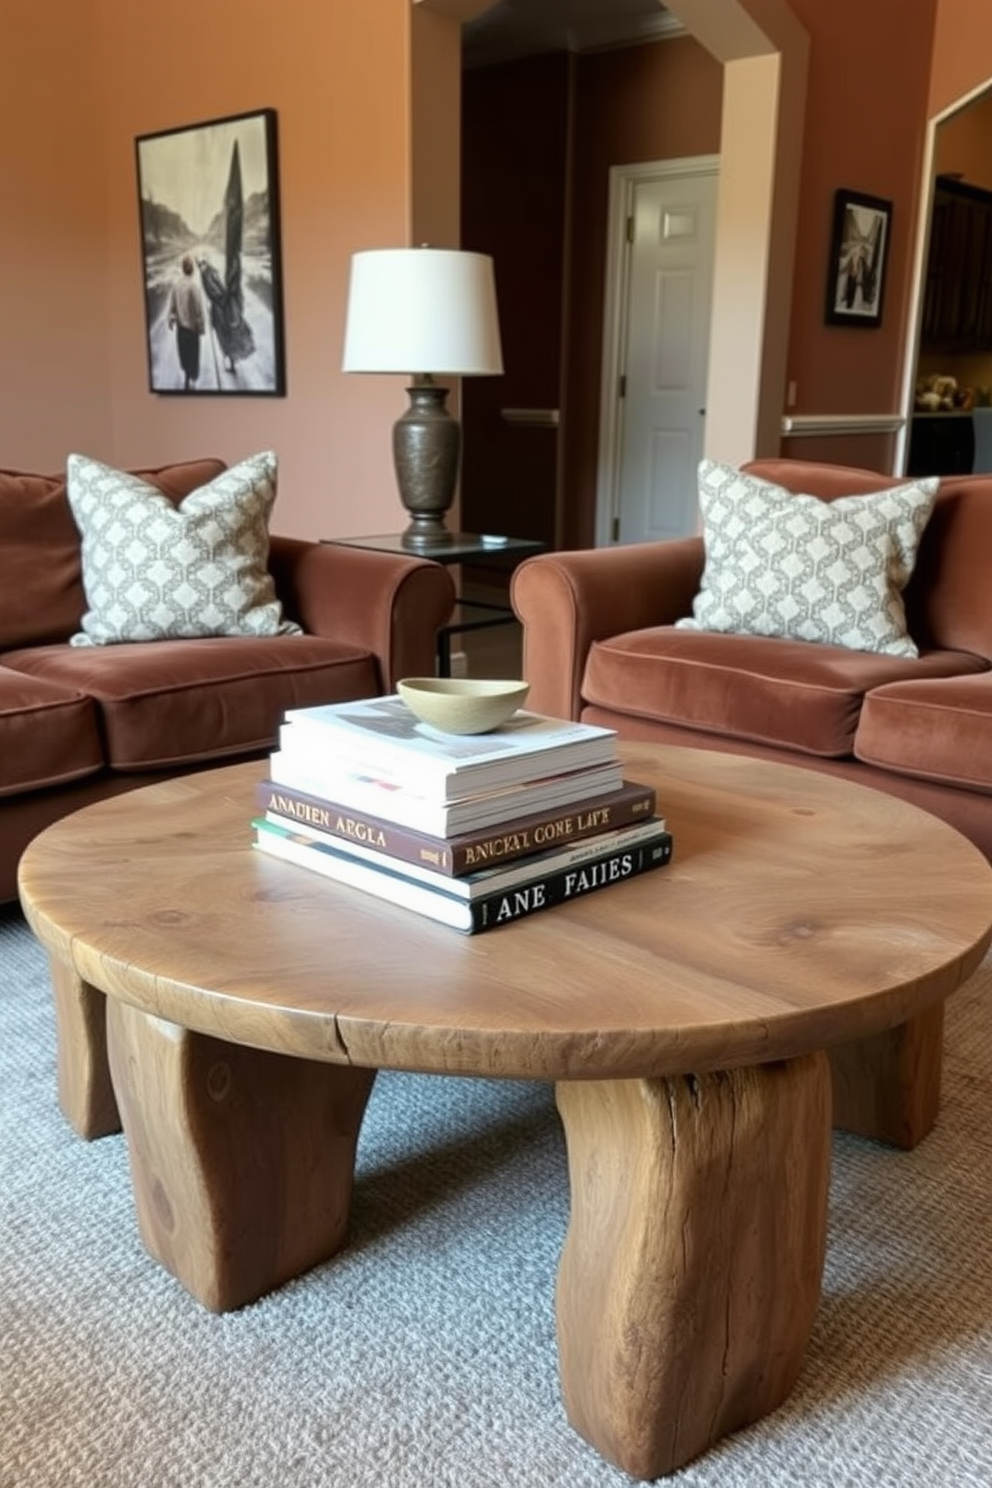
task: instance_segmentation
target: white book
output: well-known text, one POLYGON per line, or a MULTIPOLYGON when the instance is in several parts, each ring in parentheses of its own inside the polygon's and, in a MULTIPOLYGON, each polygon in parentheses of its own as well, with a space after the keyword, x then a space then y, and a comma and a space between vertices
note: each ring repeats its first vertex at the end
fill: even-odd
POLYGON ((460 832, 496 825, 533 812, 562 807, 621 788, 624 777, 620 762, 576 770, 448 803, 413 787, 402 787, 369 767, 326 764, 321 771, 308 753, 283 747, 270 755, 269 774, 271 781, 328 801, 333 805, 369 815, 439 837, 447 837, 460 832))
POLYGON ((439 731, 420 721, 398 694, 384 697, 289 710, 280 729, 279 747, 311 761, 314 775, 345 762, 375 768, 385 779, 449 800, 597 764, 617 761, 617 731, 519 710, 498 730, 479 735, 456 735, 439 731))
POLYGON ((504 924, 665 865, 671 859, 672 839, 668 831, 658 831, 647 841, 590 859, 568 868, 547 872, 512 888, 495 891, 473 901, 364 862, 325 843, 308 839, 295 828, 284 830, 264 820, 256 823, 254 849, 322 876, 470 934, 504 924))
POLYGON ((285 836, 256 828, 255 849, 354 888, 361 889, 405 909, 410 909, 457 929, 468 932, 472 926, 472 912, 469 903, 450 894, 436 893, 405 877, 378 872, 368 865, 329 851, 322 853, 302 842, 299 835, 285 836))
POLYGON ((270 810, 254 824, 260 831, 267 824, 292 837, 322 842, 344 855, 468 901, 474 901, 497 890, 506 890, 527 882, 542 874, 552 873, 656 838, 666 828, 663 818, 653 817, 571 843, 527 855, 508 864, 492 866, 460 877, 455 877, 366 846, 270 810))

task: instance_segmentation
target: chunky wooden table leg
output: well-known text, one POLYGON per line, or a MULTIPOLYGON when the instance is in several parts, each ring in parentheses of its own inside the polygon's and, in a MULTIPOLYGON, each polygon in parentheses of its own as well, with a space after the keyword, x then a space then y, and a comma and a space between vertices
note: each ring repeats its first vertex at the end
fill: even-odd
POLYGON ((91 1139, 118 1132, 121 1124, 107 1057, 106 996, 80 978, 70 964, 52 955, 49 961, 57 1024, 57 1060, 59 1105, 70 1123, 83 1138, 91 1139))
POLYGON ((572 1209, 557 1285, 559 1359, 564 1398, 570 1422, 601 1454, 635 1477, 648 1479, 674 1472, 726 1434, 765 1415, 785 1400, 799 1371, 819 1300, 825 1243, 830 1154, 830 1073, 825 1054, 813 1054, 792 1061, 698 1077, 559 1083, 556 1095, 567 1139, 572 1209))
POLYGON ((344 1242, 349 1216, 358 1134, 376 1071, 305 1060, 216 1040, 144 1013, 113 998, 108 1009, 109 1056, 127 1140, 139 1227, 146 1247, 203 1305, 218 1312, 242 1306, 333 1255, 344 1242))
POLYGON ((944 1006, 943 1000, 910 1021, 879 1034, 829 1049, 833 1080, 834 1125, 838 1128, 909 1150, 930 1132, 939 1111, 943 1050, 944 1006))

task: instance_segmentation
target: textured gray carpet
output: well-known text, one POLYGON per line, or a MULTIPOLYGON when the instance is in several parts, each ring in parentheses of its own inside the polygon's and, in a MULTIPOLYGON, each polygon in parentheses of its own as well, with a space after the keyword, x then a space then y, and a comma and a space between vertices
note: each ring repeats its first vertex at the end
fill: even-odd
MULTIPOLYGON (((122 1137, 85 1145, 72 1134, 56 1110, 52 1025, 43 956, 15 910, 0 910, 0 1480, 3 1488, 420 1488, 616 1488, 633 1480, 607 1465, 569 1429, 558 1397, 553 1320, 553 1278, 568 1214, 563 1144, 549 1088, 384 1073, 378 1080, 363 1128, 351 1245, 338 1259, 244 1311, 219 1317, 207 1313, 145 1255, 135 1230, 122 1137)), ((944 1105, 938 1127, 914 1154, 898 1154, 853 1138, 835 1138, 830 1240, 822 1306, 799 1386, 783 1409, 666 1481, 684 1488, 991 1487, 992 1455, 992 961, 950 1003, 944 1105)))

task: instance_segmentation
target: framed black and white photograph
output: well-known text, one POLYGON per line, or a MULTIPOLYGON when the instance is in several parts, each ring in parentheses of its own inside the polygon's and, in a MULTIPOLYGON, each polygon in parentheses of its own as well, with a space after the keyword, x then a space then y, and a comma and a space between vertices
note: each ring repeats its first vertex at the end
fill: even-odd
POLYGON ((892 201, 845 189, 836 191, 826 294, 826 323, 871 328, 881 324, 892 214, 892 201))
POLYGON ((150 391, 163 394, 283 395, 285 390, 275 111, 266 109, 137 137, 136 148, 150 391))

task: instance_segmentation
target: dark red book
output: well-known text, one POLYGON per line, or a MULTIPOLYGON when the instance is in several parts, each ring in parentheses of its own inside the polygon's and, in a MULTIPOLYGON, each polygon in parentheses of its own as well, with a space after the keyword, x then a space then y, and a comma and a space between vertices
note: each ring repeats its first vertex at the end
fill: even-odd
POLYGON ((560 847, 652 817, 657 797, 654 788, 626 780, 620 788, 568 805, 510 819, 497 825, 446 837, 432 836, 355 810, 268 779, 256 786, 256 800, 260 809, 383 854, 457 877, 555 847, 560 847))

